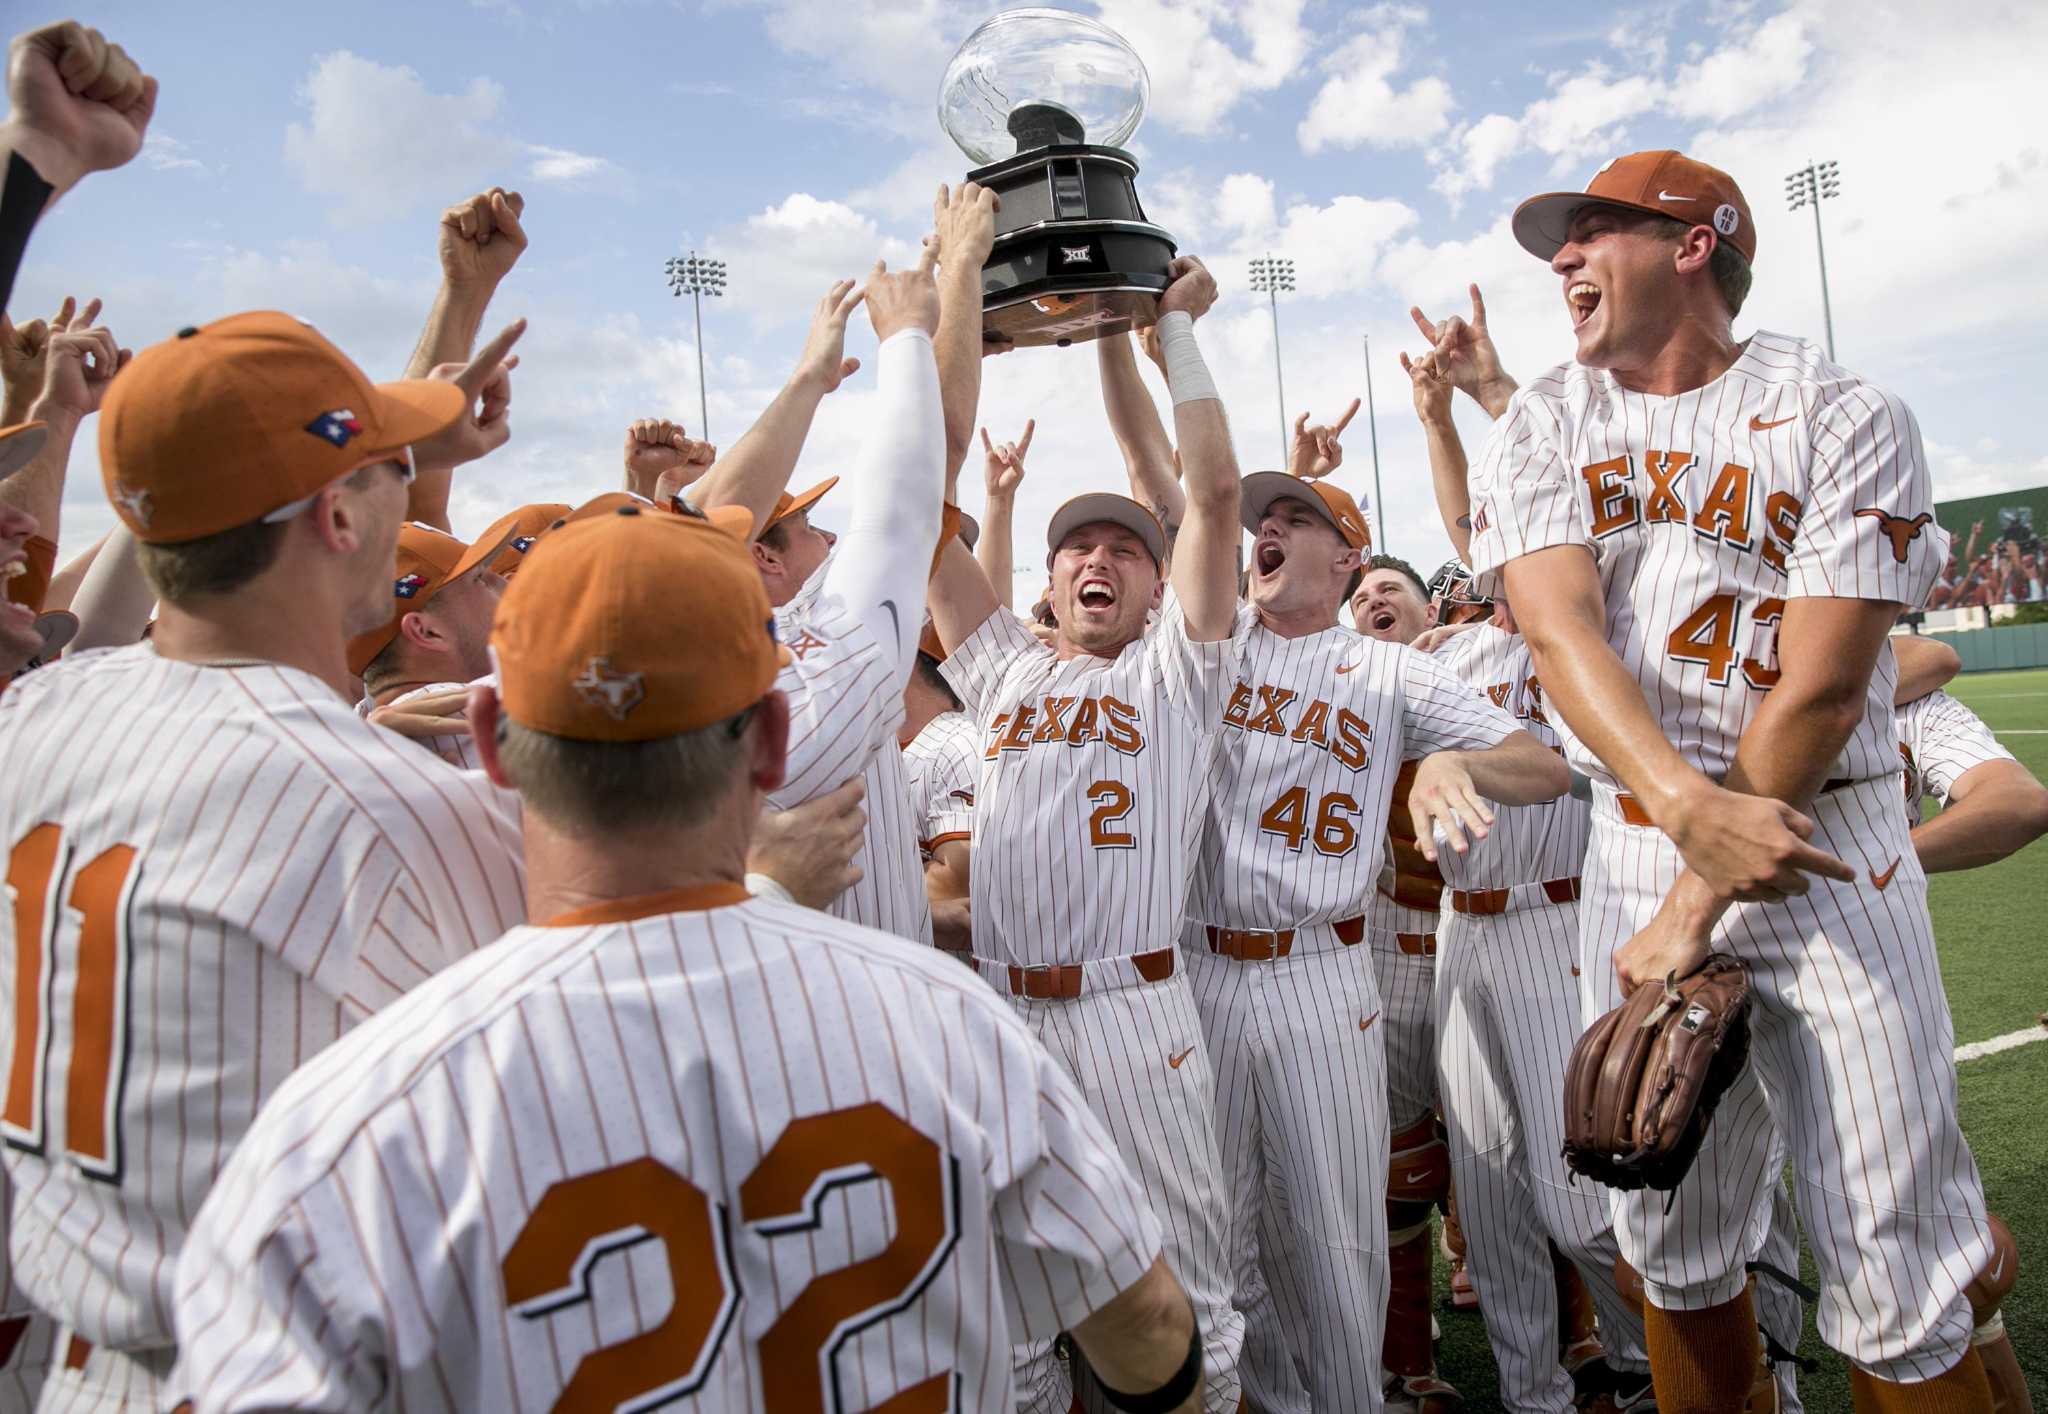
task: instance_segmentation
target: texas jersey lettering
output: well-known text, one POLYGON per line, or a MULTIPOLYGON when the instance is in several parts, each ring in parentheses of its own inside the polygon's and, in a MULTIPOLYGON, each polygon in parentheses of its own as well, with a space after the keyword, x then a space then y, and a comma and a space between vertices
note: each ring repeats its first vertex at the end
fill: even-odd
MULTIPOLYGON (((1917 422, 1903 402, 1830 365, 1812 343, 1758 331, 1722 379, 1671 398, 1629 392, 1604 371, 1563 364, 1521 389, 1474 472, 1474 566, 1484 577, 1531 550, 1567 543, 1591 548, 1608 597, 1609 640, 1641 686, 1666 735, 1696 768, 1715 779, 1726 774, 1743 728, 1778 677, 1776 627, 1789 597, 1849 597, 1919 604, 1948 553, 1949 536, 1934 521, 1917 422)), ((1828 775, 1863 780, 1894 769, 1891 704, 1896 672, 1886 654, 1869 687, 1869 710, 1828 775)), ((1616 778, 1567 733, 1569 756, 1578 770, 1613 785, 1616 778)))

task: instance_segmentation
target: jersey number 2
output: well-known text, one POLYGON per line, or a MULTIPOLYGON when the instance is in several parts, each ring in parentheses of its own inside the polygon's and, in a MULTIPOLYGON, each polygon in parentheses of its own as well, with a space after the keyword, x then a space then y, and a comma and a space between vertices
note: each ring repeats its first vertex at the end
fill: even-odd
MULTIPOLYGON (((118 1116, 124 1067, 129 946, 127 913, 137 851, 129 845, 113 845, 72 873, 67 908, 78 919, 70 985, 70 1029, 65 1106, 67 1152, 87 1175, 118 1184, 121 1174, 118 1116)), ((57 886, 69 871, 70 854, 59 825, 45 822, 24 836, 10 852, 6 878, 13 906, 14 942, 12 1045, 0 1130, 9 1146, 39 1154, 45 1151, 47 1069, 53 1047, 60 1041, 50 1013, 61 995, 57 941, 61 928, 57 886)))
MULTIPOLYGON (((885 1179, 893 1206, 895 1237, 875 1256, 814 1276, 759 1339, 761 1404, 768 1409, 840 1411, 848 1407, 836 1365, 839 1352, 853 1336, 913 1304, 951 1255, 959 1237, 957 1161, 878 1102, 793 1120, 739 1187, 740 1219, 763 1238, 817 1231, 824 1201, 838 1188, 885 1179)), ((661 1325, 585 1355, 553 1407, 557 1414, 651 1409, 690 1394, 706 1382, 741 1304, 726 1206, 656 1159, 644 1157, 552 1185, 533 1211, 502 1264, 509 1309, 523 1318, 538 1319, 592 1299, 591 1273, 600 1258, 650 1240, 662 1242, 670 1273, 674 1306, 661 1325)), ((945 1370, 873 1406, 874 1414, 941 1414, 953 1404, 954 1374, 945 1370)))

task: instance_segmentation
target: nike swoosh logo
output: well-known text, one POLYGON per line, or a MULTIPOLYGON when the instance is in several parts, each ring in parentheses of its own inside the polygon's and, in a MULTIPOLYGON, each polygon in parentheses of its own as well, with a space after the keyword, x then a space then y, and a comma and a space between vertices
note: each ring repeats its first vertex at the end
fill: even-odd
POLYGON ((1192 1052, 1194 1047, 1190 1046, 1177 1055, 1169 1057, 1169 1066, 1177 1070, 1192 1052))
POLYGON ((1871 878, 1873 885, 1880 891, 1886 890, 1902 860, 1901 856, 1894 859, 1891 865, 1881 875, 1873 872, 1871 878))
POLYGON ((1658 196, 1659 201, 1674 201, 1693 202, 1696 198, 1674 194, 1660 189, 1658 196))
POLYGON ((2001 1251, 1996 1264, 1987 1272, 1987 1281, 1996 1282, 2001 1275, 2006 1255, 2001 1251))
POLYGON ((897 607, 892 600, 886 599, 880 601, 880 607, 884 608, 889 612, 892 623, 892 630, 900 636, 900 620, 897 607))
POLYGON ((1753 416, 1750 420, 1750 430, 1757 432, 1767 431, 1795 420, 1796 415, 1770 421, 1762 421, 1759 416, 1753 416))
POLYGON ((1361 664, 1356 663, 1350 663, 1336 667, 1335 672, 1339 675, 1348 674, 1361 664))
POLYGON ((1379 1017, 1381 1013, 1376 1012, 1371 1016, 1360 1020, 1359 1024, 1359 1028, 1362 1032, 1369 1030, 1379 1017))
POLYGON ((1417 1184, 1427 1180, 1431 1177, 1430 1171, 1425 1170, 1413 1173, 1404 1177, 1403 1182, 1409 1185, 1417 1184))

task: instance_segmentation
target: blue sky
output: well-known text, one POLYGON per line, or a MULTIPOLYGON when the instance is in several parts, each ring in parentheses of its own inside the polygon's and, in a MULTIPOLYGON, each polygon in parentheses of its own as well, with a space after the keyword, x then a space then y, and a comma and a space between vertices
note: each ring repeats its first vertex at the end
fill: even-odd
MULTIPOLYGON (((1507 237, 1505 218, 1522 195, 1582 184, 1609 155, 1675 145, 1733 171, 1759 217, 1757 288, 1737 327, 1820 335, 1820 300, 1809 217, 1784 212, 1779 185, 1809 155, 1841 161, 1844 195, 1824 209, 1840 359, 1903 394, 1919 414, 1943 498, 2048 482, 2034 411, 2048 366, 2039 332, 2048 297, 2033 233, 2048 205, 2048 97, 2010 59, 2048 52, 2048 10, 1987 0, 1893 5, 1804 0, 1582 8, 1560 22, 1517 4, 1345 5, 1286 0, 1106 0, 1075 6, 1124 32, 1152 73, 1152 113, 1135 141, 1149 212, 1215 268, 1226 296, 1202 327, 1247 471, 1274 463, 1280 446, 1267 310, 1245 287, 1244 261, 1269 249, 1296 259, 1303 289, 1280 307, 1290 409, 1328 417, 1365 390, 1360 335, 1371 334, 1384 490, 1383 539, 1427 568, 1449 552, 1434 515, 1397 349, 1420 347, 1405 309, 1463 310, 1465 281, 1480 280, 1509 366, 1527 375, 1570 355, 1557 281, 1507 237)), ((163 98, 143 161, 81 187, 38 230, 13 313, 29 318, 68 293, 104 295, 110 327, 134 347, 239 308, 280 307, 318 323, 377 376, 394 376, 410 348, 435 283, 434 224, 444 204, 495 182, 524 192, 532 246, 492 313, 533 319, 515 389, 513 445, 465 474, 455 501, 458 531, 526 499, 573 499, 616 482, 622 428, 634 416, 678 416, 696 430, 695 352, 687 311, 662 285, 661 261, 692 246, 727 259, 734 296, 706 310, 713 440, 728 444, 782 383, 816 298, 833 278, 913 255, 935 185, 969 166, 937 129, 933 100, 946 57, 990 9, 935 0, 676 4, 622 0, 370 0, 345 7, 103 4, 86 15, 162 78, 163 98)), ((1122 482, 1085 349, 1019 352, 989 365, 983 415, 998 439, 1040 419, 1017 522, 1021 564, 1038 560, 1039 526, 1066 495, 1122 482)), ((865 375, 827 400, 798 480, 831 475, 858 444, 870 399, 865 375)), ((66 507, 66 550, 109 526, 92 448, 79 450, 66 507)), ((1371 461, 1361 415, 1339 481, 1369 494, 1371 461)), ((968 509, 979 506, 978 457, 964 476, 968 509)), ((1467 439, 1476 454, 1484 419, 1468 408, 1467 439)))

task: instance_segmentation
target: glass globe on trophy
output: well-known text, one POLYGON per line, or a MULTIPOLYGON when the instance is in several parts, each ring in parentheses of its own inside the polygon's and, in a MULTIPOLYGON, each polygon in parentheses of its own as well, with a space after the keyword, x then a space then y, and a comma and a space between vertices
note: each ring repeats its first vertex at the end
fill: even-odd
POLYGON ((1129 140, 1143 118, 1150 82, 1142 60, 1123 38, 1105 26, 1071 11, 1024 7, 995 14, 966 38, 946 69, 939 98, 940 124, 977 167, 967 178, 995 191, 1000 199, 993 250, 983 269, 984 339, 992 345, 1068 345, 1151 325, 1176 247, 1169 233, 1147 221, 1134 186, 1139 165, 1117 145, 1129 140))

